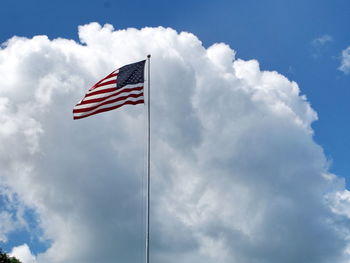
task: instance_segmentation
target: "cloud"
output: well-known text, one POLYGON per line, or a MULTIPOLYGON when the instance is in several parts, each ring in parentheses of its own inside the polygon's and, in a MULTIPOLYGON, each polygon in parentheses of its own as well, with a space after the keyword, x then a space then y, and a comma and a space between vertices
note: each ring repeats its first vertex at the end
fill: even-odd
POLYGON ((350 70, 350 46, 346 48, 346 49, 342 51, 341 60, 341 64, 339 68, 338 69, 342 71, 346 74, 349 74, 350 70))
POLYGON ((0 221, 1 222, 0 229, 0 242, 5 244, 8 240, 8 235, 14 231, 19 229, 22 230, 27 227, 27 223, 25 219, 25 210, 22 203, 18 199, 15 193, 14 193, 7 187, 5 183, 0 184, 0 198, 1 202, 0 221))
POLYGON ((334 40, 332 36, 327 34, 325 34, 311 41, 311 47, 312 57, 316 59, 322 56, 322 54, 324 54, 328 45, 334 40))
POLYGON ((35 256, 33 256, 27 244, 23 244, 23 245, 16 247, 13 248, 10 254, 10 256, 15 257, 21 261, 23 263, 36 263, 36 261, 35 256))
POLYGON ((299 89, 297 84, 276 72, 262 71, 257 60, 246 61, 235 58, 235 51, 225 44, 216 44, 206 49, 197 37, 190 33, 179 33, 170 28, 153 28, 114 30, 112 26, 93 23, 79 27, 80 43, 65 39, 50 40, 45 36, 36 36, 30 39, 14 37, 5 43, 0 51, 0 76, 3 81, 0 91, 0 141, 1 183, 18 196, 24 206, 34 210, 38 216, 37 223, 42 229, 41 241, 50 240, 49 249, 35 256, 38 263, 75 263, 110 262, 116 259, 121 262, 134 262, 144 257, 144 219, 145 109, 142 105, 126 107, 78 121, 72 121, 72 108, 90 86, 117 67, 143 59, 148 54, 152 54, 152 185, 151 256, 152 262, 223 262, 251 263, 298 262, 348 262, 347 250, 349 236, 346 229, 349 223, 348 212, 341 212, 349 203, 347 198, 338 203, 339 195, 346 190, 342 179, 328 173, 328 162, 321 147, 314 142, 311 124, 317 119, 317 115, 299 89))
POLYGON ((0 214, 0 219, 2 223, 0 229, 0 241, 2 242, 6 242, 7 240, 7 234, 11 232, 15 229, 16 229, 15 223, 13 221, 11 214, 7 212, 2 211, 0 214))
POLYGON ((326 34, 322 36, 313 40, 312 43, 312 45, 317 46, 321 46, 333 41, 333 37, 327 34, 326 34))

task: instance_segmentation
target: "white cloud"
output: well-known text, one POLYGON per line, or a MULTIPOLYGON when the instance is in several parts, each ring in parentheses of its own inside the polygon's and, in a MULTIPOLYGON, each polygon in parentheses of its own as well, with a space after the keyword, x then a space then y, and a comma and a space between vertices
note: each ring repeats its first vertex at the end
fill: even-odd
POLYGON ((0 241, 2 242, 6 242, 7 240, 7 234, 11 232, 15 229, 16 229, 16 225, 13 221, 12 216, 10 213, 2 211, 0 214, 0 219, 1 223, 0 228, 0 241))
POLYGON ((333 37, 327 34, 323 35, 322 36, 317 38, 312 41, 312 44, 315 46, 325 45, 326 43, 331 42, 333 41, 333 37))
POLYGON ((312 57, 316 59, 321 57, 325 52, 328 45, 332 42, 333 42, 333 38, 331 35, 325 34, 311 41, 311 47, 312 57))
POLYGON ((35 256, 33 256, 27 244, 23 244, 23 245, 16 247, 14 247, 9 255, 12 257, 16 257, 18 259, 23 263, 36 263, 36 259, 35 256))
POLYGON ((14 193, 8 188, 3 181, 0 186, 1 209, 0 214, 0 242, 5 244, 8 240, 8 235, 14 231, 19 229, 23 229, 27 228, 27 223, 24 216, 25 212, 25 209, 22 203, 18 199, 15 193, 14 193))
POLYGON ((261 71, 258 61, 235 59, 235 51, 225 44, 216 44, 206 49, 193 33, 179 33, 167 27, 115 30, 109 25, 103 26, 93 23, 78 28, 81 44, 65 39, 50 40, 43 35, 30 39, 14 37, 0 50, 0 77, 5 80, 0 90, 0 142, 1 182, 5 182, 21 199, 25 205, 35 210, 45 239, 51 240, 52 244, 48 250, 36 256, 37 263, 75 263, 110 262, 116 259, 121 262, 134 262, 143 258, 143 229, 145 126, 143 105, 128 107, 78 121, 72 121, 72 108, 90 86, 100 78, 119 66, 142 59, 148 54, 152 54, 152 195, 151 255, 152 262, 223 262, 251 263, 298 262, 345 262, 350 259, 346 253, 349 237, 345 229, 349 219, 334 208, 337 193, 345 190, 340 178, 328 174, 328 163, 321 148, 313 141, 311 124, 318 118, 305 97, 300 94, 298 85, 276 72, 261 71))
POLYGON ((341 60, 341 64, 339 68, 338 69, 342 71, 346 74, 350 73, 350 46, 343 50, 342 53, 341 60))

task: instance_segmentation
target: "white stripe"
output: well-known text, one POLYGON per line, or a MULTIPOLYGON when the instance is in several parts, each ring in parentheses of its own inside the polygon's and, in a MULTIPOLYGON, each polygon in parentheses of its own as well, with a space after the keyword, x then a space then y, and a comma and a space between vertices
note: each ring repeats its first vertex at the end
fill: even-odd
MULTIPOLYGON (((104 83, 109 81, 116 80, 117 78, 117 76, 112 76, 108 78, 103 80, 104 81, 100 81, 102 82, 97 85, 100 85, 104 83)), ((95 91, 105 88, 107 86, 102 86, 104 87, 99 87, 88 91, 87 94, 88 94, 95 91)), ((110 74, 110 75, 115 74, 117 74, 118 76, 119 70, 120 69, 116 70, 111 73, 110 74)), ((116 86, 115 82, 114 84, 107 85, 109 86, 111 85, 116 86)))
POLYGON ((132 94, 137 95, 142 94, 143 92, 143 90, 133 90, 135 91, 124 92, 116 95, 104 100, 97 102, 86 104, 77 105, 73 108, 76 109, 84 109, 93 107, 111 100, 118 99, 116 98, 127 96, 132 94))
POLYGON ((110 76, 110 77, 105 79, 99 83, 99 85, 109 81, 113 81, 117 79, 117 76, 110 76))
POLYGON ((142 83, 139 84, 129 85, 122 87, 124 88, 119 89, 115 89, 115 90, 104 93, 94 95, 86 97, 85 97, 78 103, 76 104, 78 105, 82 102, 86 100, 88 100, 102 98, 109 96, 115 93, 122 92, 124 91, 122 90, 134 88, 141 87, 143 86, 139 86, 144 83, 142 83))
POLYGON ((91 90, 90 90, 85 94, 89 94, 93 92, 105 89, 112 88, 116 87, 116 82, 102 86, 100 86, 91 90))
POLYGON ((119 90, 115 89, 112 91, 106 92, 94 95, 89 96, 84 98, 83 101, 88 100, 102 98, 106 97, 113 94, 117 92, 119 92, 119 90))
POLYGON ((126 102, 127 101, 131 101, 135 102, 144 99, 144 98, 145 97, 141 96, 137 98, 127 98, 124 100, 113 103, 107 104, 108 105, 103 105, 100 107, 91 111, 86 112, 74 113, 75 118, 76 117, 80 117, 83 116, 88 115, 102 109, 111 108, 122 104, 126 102))
MULTIPOLYGON (((116 88, 116 84, 111 84, 109 85, 108 85, 100 87, 97 88, 87 92, 86 95, 87 95, 93 92, 98 91, 105 89, 112 88, 116 88)), ((144 82, 140 82, 142 83, 132 84, 130 84, 123 87, 117 90, 121 90, 127 88, 131 88, 140 87, 144 85, 144 82)))

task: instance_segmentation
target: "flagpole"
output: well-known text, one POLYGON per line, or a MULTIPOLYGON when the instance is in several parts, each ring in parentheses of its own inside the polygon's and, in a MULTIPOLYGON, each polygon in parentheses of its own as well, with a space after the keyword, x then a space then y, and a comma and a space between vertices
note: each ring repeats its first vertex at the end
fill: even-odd
POLYGON ((147 150, 148 148, 147 165, 147 199, 146 220, 146 263, 149 263, 149 251, 150 231, 150 156, 151 158, 150 151, 150 131, 151 133, 150 124, 150 74, 150 60, 151 56, 150 53, 147 57, 148 65, 148 104, 148 134, 148 143, 147 150))

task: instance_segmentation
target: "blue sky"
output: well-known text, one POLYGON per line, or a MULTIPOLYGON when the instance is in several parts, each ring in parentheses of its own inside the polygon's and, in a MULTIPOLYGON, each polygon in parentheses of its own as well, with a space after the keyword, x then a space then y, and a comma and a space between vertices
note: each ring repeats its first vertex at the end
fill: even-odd
MULTIPOLYGON (((236 51, 236 57, 245 60, 255 59, 260 62, 260 70, 275 71, 298 83, 300 89, 318 115, 318 120, 312 124, 316 143, 321 145, 330 164, 330 172, 347 179, 347 189, 350 185, 350 170, 348 158, 350 154, 350 127, 349 120, 350 74, 346 74, 338 69, 341 64, 341 54, 350 44, 349 26, 350 22, 350 2, 346 0, 321 1, 311 0, 302 0, 286 1, 282 0, 208 1, 138 1, 99 1, 95 0, 55 1, 35 0, 27 1, 2 0, 0 11, 0 42, 2 43, 14 36, 22 36, 30 38, 36 35, 46 35, 51 39, 59 38, 72 39, 79 41, 77 27, 92 22, 112 24, 116 30, 133 27, 139 29, 146 27, 170 27, 179 32, 183 31, 194 33, 206 48, 216 43, 224 42, 236 51)), ((0 245, 8 251, 13 247, 26 243, 31 246, 31 251, 35 254, 46 250, 50 242, 39 241, 40 232, 36 225, 36 214, 29 208, 25 216, 31 226, 29 231, 22 229, 9 234, 9 241, 0 245), (39 234, 28 234, 32 231, 39 234)))

